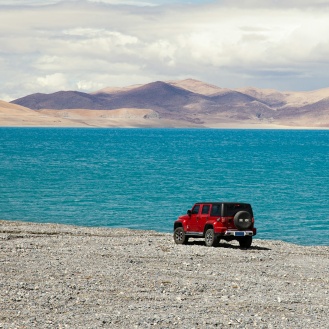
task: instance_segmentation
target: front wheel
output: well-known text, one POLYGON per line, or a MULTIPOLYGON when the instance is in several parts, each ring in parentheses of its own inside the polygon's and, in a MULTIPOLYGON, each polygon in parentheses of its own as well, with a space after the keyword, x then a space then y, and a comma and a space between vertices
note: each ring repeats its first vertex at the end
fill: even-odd
POLYGON ((250 247, 252 243, 252 236, 244 236, 246 237, 241 237, 239 240, 239 244, 241 248, 250 248, 250 247))
POLYGON ((215 234, 213 229, 207 229, 207 231, 205 233, 205 242, 206 246, 210 247, 213 246, 218 246, 219 242, 219 240, 217 236, 215 234))
POLYGON ((176 244, 187 244, 188 240, 188 238, 185 233, 184 229, 181 227, 177 227, 174 231, 174 240, 176 244))

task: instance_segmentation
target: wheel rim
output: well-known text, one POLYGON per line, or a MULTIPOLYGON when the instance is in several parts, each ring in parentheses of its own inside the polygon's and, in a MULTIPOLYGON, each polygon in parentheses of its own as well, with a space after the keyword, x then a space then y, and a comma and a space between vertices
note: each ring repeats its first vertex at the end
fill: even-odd
POLYGON ((179 241, 183 241, 183 232, 181 231, 177 231, 175 237, 176 235, 176 240, 179 241))
POLYGON ((206 235, 205 239, 207 244, 211 244, 213 240, 213 237, 211 232, 207 232, 206 235))

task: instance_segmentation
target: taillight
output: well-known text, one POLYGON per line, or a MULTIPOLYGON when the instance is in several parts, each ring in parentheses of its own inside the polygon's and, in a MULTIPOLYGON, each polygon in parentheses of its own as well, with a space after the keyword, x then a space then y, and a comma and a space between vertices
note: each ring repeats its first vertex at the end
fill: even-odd
POLYGON ((227 220, 223 217, 219 217, 218 219, 217 217, 217 222, 220 222, 225 223, 226 221, 227 220))

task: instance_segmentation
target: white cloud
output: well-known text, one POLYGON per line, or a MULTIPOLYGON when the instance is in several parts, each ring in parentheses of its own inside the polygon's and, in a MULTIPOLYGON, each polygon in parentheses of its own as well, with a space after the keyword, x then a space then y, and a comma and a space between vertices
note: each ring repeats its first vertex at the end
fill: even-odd
POLYGON ((20 5, 27 6, 39 6, 52 4, 60 2, 59 0, 1 0, 1 1, 0 5, 5 6, 3 5, 10 6, 22 6, 20 5))
POLYGON ((158 5, 151 2, 152 1, 146 2, 147 1, 142 1, 130 0, 132 1, 126 0, 88 0, 89 2, 104 3, 108 4, 125 5, 144 6, 155 6, 158 5))
POLYGON ((103 84, 102 83, 93 81, 81 80, 82 81, 78 81, 76 85, 78 90, 86 91, 93 90, 98 90, 107 86, 103 84))
POLYGON ((53 74, 44 76, 36 78, 36 82, 35 82, 37 85, 45 90, 50 90, 57 89, 61 90, 66 89, 68 85, 67 80, 65 75, 61 73, 55 73, 53 74))
POLYGON ((225 87, 241 87, 245 85, 283 89, 311 89, 329 86, 329 44, 327 38, 329 27, 329 1, 259 1, 228 0, 216 1, 181 1, 177 0, 141 1, 87 1, 46 1, 19 1, 1 2, 0 19, 0 61, 2 93, 16 98, 34 92, 51 92, 60 89, 77 89, 89 91, 111 85, 128 85, 159 80, 193 77, 225 87), (158 6, 144 6, 149 2, 158 6))

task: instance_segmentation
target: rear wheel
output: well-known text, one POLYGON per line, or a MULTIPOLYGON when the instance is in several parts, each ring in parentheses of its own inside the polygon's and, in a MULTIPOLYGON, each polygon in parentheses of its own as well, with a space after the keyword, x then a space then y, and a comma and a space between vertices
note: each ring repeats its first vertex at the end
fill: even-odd
POLYGON ((239 239, 239 244, 241 248, 250 248, 250 247, 252 243, 252 236, 246 236, 239 239))
POLYGON ((205 233, 205 242, 206 246, 210 247, 213 246, 218 246, 219 242, 219 240, 217 236, 215 234, 213 229, 207 229, 205 233))
POLYGON ((187 244, 188 240, 188 238, 185 233, 184 229, 181 227, 179 227, 174 230, 174 240, 176 244, 187 244))

